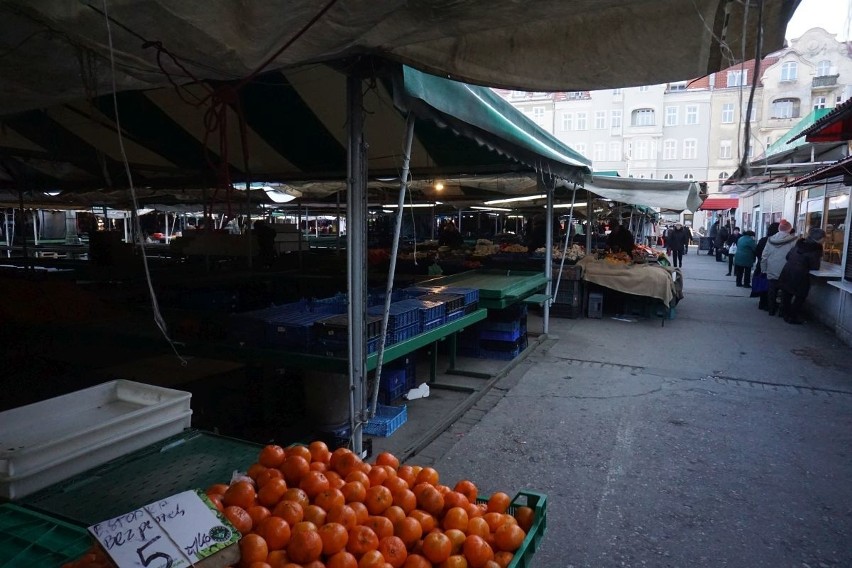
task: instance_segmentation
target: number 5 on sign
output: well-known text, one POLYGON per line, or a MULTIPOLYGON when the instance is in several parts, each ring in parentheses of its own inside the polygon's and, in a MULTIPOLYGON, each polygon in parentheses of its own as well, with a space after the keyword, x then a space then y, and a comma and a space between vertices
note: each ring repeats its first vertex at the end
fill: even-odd
POLYGON ((229 522, 221 516, 209 500, 200 492, 188 491, 158 501, 131 512, 91 526, 89 530, 116 564, 121 568, 182 568, 191 566, 238 541, 240 535, 229 522))

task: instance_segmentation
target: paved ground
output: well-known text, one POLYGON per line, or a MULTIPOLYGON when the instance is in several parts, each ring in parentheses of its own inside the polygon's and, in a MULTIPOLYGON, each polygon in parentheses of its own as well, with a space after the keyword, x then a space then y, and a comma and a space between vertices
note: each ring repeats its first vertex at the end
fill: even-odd
MULTIPOLYGON (((677 318, 661 328, 660 321, 553 320, 551 335, 533 354, 500 379, 445 432, 409 459, 410 463, 435 464, 446 481, 473 478, 484 493, 533 488, 549 495, 547 536, 534 558, 536 567, 796 567, 852 566, 852 356, 852 351, 817 323, 792 326, 757 309, 756 301, 724 274, 728 267, 694 251, 685 257, 685 298, 677 308, 677 318)), ((428 425, 413 423, 404 427, 422 430, 428 425)))

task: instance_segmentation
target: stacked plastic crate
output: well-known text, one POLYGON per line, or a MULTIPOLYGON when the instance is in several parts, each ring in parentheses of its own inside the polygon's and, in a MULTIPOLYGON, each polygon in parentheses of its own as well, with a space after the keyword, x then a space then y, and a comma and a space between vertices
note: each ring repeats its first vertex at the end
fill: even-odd
POLYGON ((581 266, 563 266, 560 279, 558 269, 554 271, 553 279, 554 283, 559 279, 559 287, 556 292, 553 302, 550 307, 550 316, 569 318, 573 319, 581 317, 583 310, 583 299, 584 295, 581 277, 581 266))
POLYGON ((428 294, 419 297, 416 301, 437 303, 443 306, 443 313, 441 319, 423 323, 423 332, 429 331, 434 328, 447 323, 450 321, 450 314, 452 314, 453 319, 457 319, 462 316, 464 312, 465 299, 464 295, 443 292, 428 294))
MULTIPOLYGON (((404 341, 413 337, 421 332, 420 311, 418 306, 403 302, 395 302, 390 304, 386 341, 386 346, 388 346, 404 341)), ((382 317, 384 310, 384 305, 376 305, 368 309, 368 315, 373 316, 382 317)))
MULTIPOLYGON (((313 351, 318 354, 335 357, 342 357, 348 354, 348 343, 349 325, 348 314, 340 314, 316 320, 313 324, 313 331, 316 338, 313 351)), ((367 353, 373 353, 377 350, 382 321, 381 317, 367 315, 366 320, 367 353)))
POLYGON ((425 295, 419 297, 401 301, 396 304, 412 308, 418 309, 418 318, 420 326, 420 333, 429 331, 446 323, 446 310, 447 306, 445 302, 436 301, 432 301, 425 299, 425 295))
POLYGON ((231 342, 244 346, 260 348, 311 349, 313 342, 313 334, 312 327, 315 322, 330 315, 343 313, 346 309, 346 298, 342 295, 323 300, 305 300, 238 314, 231 318, 228 335, 231 342))
POLYGON ((416 370, 414 357, 411 355, 390 362, 384 365, 382 371, 380 380, 378 401, 385 405, 392 405, 400 402, 404 394, 416 386, 416 370))
POLYGON ((458 353, 461 355, 488 359, 511 360, 518 356, 528 345, 527 334, 527 312, 526 305, 520 304, 500 310, 489 310, 488 319, 468 328, 459 334, 458 353))

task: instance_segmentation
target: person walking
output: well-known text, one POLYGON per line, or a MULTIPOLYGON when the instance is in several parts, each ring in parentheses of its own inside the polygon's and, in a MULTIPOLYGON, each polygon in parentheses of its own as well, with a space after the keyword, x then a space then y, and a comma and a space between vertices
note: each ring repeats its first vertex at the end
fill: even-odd
POLYGON ((754 238, 755 234, 753 231, 747 229, 737 241, 737 246, 733 261, 735 269, 736 286, 750 288, 752 267, 755 260, 756 242, 754 238))
POLYGON ((726 221, 725 225, 721 227, 716 235, 715 241, 716 261, 719 262, 723 262, 722 256, 724 252, 723 248, 730 236, 730 221, 726 221))
POLYGON ((785 265, 787 253, 793 248, 797 239, 793 232, 792 226, 786 219, 782 219, 779 224, 777 233, 769 237, 760 259, 761 269, 768 279, 767 300, 767 309, 770 316, 775 316, 778 309, 778 293, 780 289, 778 282, 781 272, 785 265))
POLYGON ((732 254, 731 249, 735 246, 741 235, 739 227, 734 227, 732 231, 728 236, 724 244, 725 254, 727 255, 728 265, 727 277, 732 275, 735 250, 732 254))
POLYGON ((688 254, 688 249, 689 245, 693 243, 693 234, 690 227, 684 224, 683 229, 686 236, 685 243, 683 249, 683 254, 686 255, 688 254))
MULTIPOLYGON (((762 256, 769 238, 778 233, 779 223, 773 222, 767 227, 767 235, 758 240, 755 252, 756 261, 754 273, 752 278, 753 286, 756 287, 755 283, 761 275, 765 275, 761 264, 762 256)), ((759 299, 758 308, 765 311, 768 310, 767 290, 756 292, 753 290, 752 297, 756 294, 759 299)))
POLYGON ((708 233, 709 244, 708 255, 712 256, 716 254, 717 247, 716 246, 716 240, 720 229, 719 226, 719 220, 717 219, 711 226, 708 233))
POLYGON ((791 324, 802 324, 799 314, 809 292, 810 284, 810 270, 817 270, 820 266, 823 250, 822 243, 825 238, 825 231, 817 227, 811 227, 808 232, 808 237, 798 240, 793 248, 786 254, 786 262, 779 277, 782 299, 782 308, 784 315, 784 321, 791 324))
POLYGON ((682 224, 678 222, 673 227, 668 230, 666 240, 668 253, 672 259, 672 264, 675 268, 683 266, 683 255, 687 240, 687 233, 682 224))

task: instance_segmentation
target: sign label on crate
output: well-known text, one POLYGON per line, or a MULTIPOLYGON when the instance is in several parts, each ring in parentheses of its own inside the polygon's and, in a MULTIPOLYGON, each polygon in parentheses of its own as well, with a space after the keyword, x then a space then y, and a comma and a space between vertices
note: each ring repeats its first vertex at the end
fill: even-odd
POLYGON ((238 541, 240 537, 238 532, 217 510, 202 491, 185 491, 150 504, 133 511, 88 527, 89 532, 93 535, 119 568, 178 568, 189 567, 238 541))

